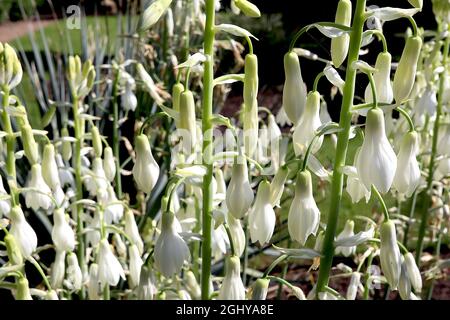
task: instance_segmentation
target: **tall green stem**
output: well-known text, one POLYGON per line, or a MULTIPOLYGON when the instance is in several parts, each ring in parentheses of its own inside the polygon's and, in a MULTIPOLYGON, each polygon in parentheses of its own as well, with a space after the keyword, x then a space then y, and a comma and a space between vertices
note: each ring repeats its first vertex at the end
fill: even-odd
POLYGON ((213 195, 212 180, 213 174, 212 151, 210 145, 212 141, 212 117, 213 95, 214 38, 215 38, 214 26, 215 22, 215 0, 206 0, 206 19, 204 35, 204 53, 207 58, 204 64, 203 91, 202 110, 203 153, 203 164, 207 167, 207 172, 203 179, 203 193, 202 224, 202 234, 203 238, 202 247, 202 255, 201 296, 203 300, 209 299, 210 295, 209 290, 210 286, 211 264, 211 244, 213 195))
POLYGON ((116 170, 115 181, 115 189, 118 199, 122 198, 121 174, 120 161, 120 145, 119 126, 118 122, 119 118, 118 99, 118 86, 120 75, 120 71, 118 68, 115 78, 113 86, 113 150, 115 161, 116 170))
MULTIPOLYGON (((77 201, 82 200, 83 198, 82 174, 81 169, 82 169, 81 150, 83 144, 84 126, 79 116, 79 99, 75 94, 73 97, 73 115, 74 127, 76 143, 75 142, 74 159, 75 178, 76 186, 76 197, 77 201)), ((77 232, 77 236, 78 244, 77 254, 78 260, 83 271, 85 266, 85 260, 84 256, 85 250, 84 232, 83 209, 82 204, 78 203, 76 206, 77 232)), ((81 290, 80 295, 81 298, 84 299, 84 290, 81 290)))
MULTIPOLYGON (((431 192, 433 181, 435 166, 435 161, 437 154, 437 147, 440 123, 440 118, 442 113, 443 101, 442 97, 443 97, 446 73, 445 71, 440 74, 439 82, 438 101, 435 121, 433 130, 432 147, 428 170, 427 187, 423 195, 424 199, 422 206, 421 222, 420 224, 417 244, 416 249, 416 263, 419 264, 424 244, 424 239, 428 217, 428 209, 430 208, 431 198, 431 192)), ((450 37, 446 37, 444 45, 442 65, 446 69, 448 60, 450 41, 450 37)))
MULTIPOLYGON (((356 72, 353 68, 347 68, 340 118, 340 126, 343 130, 338 133, 338 137, 335 160, 331 190, 331 199, 327 225, 324 240, 318 280, 317 282, 316 293, 323 292, 328 283, 330 271, 332 264, 334 253, 334 242, 343 190, 343 177, 342 167, 345 165, 352 117, 351 108, 353 104, 356 72)), ((353 62, 358 60, 364 23, 364 17, 366 0, 359 0, 357 1, 350 40, 350 44, 347 65, 351 66, 353 62)))

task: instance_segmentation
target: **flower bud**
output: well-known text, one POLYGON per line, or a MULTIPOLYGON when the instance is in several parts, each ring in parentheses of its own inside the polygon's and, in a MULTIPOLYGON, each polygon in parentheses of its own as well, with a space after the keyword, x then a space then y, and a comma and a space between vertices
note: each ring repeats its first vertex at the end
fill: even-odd
MULTIPOLYGON (((176 112, 180 112, 180 102, 181 94, 184 90, 184 87, 182 83, 176 83, 172 88, 172 107, 176 112)), ((176 119, 175 122, 175 124, 176 128, 180 128, 180 119, 176 119)))
MULTIPOLYGON (((331 54, 333 65, 337 68, 339 68, 346 58, 348 53, 350 38, 349 34, 344 34, 338 37, 332 38, 331 43, 331 54)), ((335 23, 340 24, 347 26, 350 26, 352 13, 352 4, 350 0, 340 0, 337 9, 335 17, 335 23)))
POLYGON ((423 4, 423 0, 408 0, 408 1, 413 7, 418 9, 421 10, 422 10, 423 4))
POLYGON ((361 274, 358 272, 353 272, 350 281, 350 283, 347 289, 346 295, 346 299, 349 300, 355 300, 357 295, 359 284, 360 286, 360 282, 361 274))
POLYGON ((112 148, 107 146, 104 150, 103 167, 105 174, 106 178, 111 182, 114 180, 116 173, 116 166, 112 148))
POLYGON ((125 91, 121 98, 122 105, 124 110, 127 111, 135 111, 135 110, 137 106, 137 100, 136 96, 133 91, 133 87, 135 86, 135 82, 134 79, 130 78, 126 80, 125 85, 125 91))
POLYGON ((15 300, 33 300, 30 293, 29 284, 28 280, 24 277, 20 277, 17 281, 16 288, 15 300))
MULTIPOLYGON (((404 261, 401 265, 401 271, 399 280, 398 289, 400 296, 403 300, 409 300, 411 293, 411 283, 408 277, 405 264, 404 261)), ((403 260, 403 256, 402 259, 403 260)))
POLYGON ((386 193, 390 188, 392 184, 397 166, 397 158, 386 136, 385 129, 384 115, 382 109, 376 108, 368 111, 366 122, 365 136, 363 144, 356 160, 356 166, 359 177, 369 191, 373 184, 382 193, 386 193))
POLYGON ((403 102, 408 98, 413 87, 415 81, 417 65, 421 50, 422 44, 422 39, 418 36, 414 36, 407 38, 405 46, 396 71, 394 76, 393 89, 394 96, 395 102, 399 104, 403 102))
MULTIPOLYGON (((62 146, 62 156, 65 161, 69 161, 71 159, 72 155, 72 146, 70 141, 64 140, 63 139, 62 146)), ((69 137, 69 132, 66 126, 61 129, 61 134, 62 138, 69 137)))
POLYGON ((399 248, 397 243, 397 239, 395 227, 394 223, 390 220, 383 222, 380 228, 380 238, 381 242, 380 251, 380 257, 381 267, 384 274, 392 290, 396 290, 399 284, 401 269, 401 257, 399 248))
MULTIPOLYGON (((11 209, 11 203, 10 199, 2 199, 4 200, 0 200, 0 217, 3 216, 9 217, 8 216, 11 209)), ((2 178, 0 176, 0 196, 7 196, 8 194, 5 189, 4 187, 2 178)), ((0 147, 1 149, 1 145, 0 147)))
POLYGON ((60 187, 60 182, 57 165, 55 157, 55 150, 53 144, 49 143, 45 145, 43 152, 42 167, 42 174, 45 182, 52 190, 56 190, 59 185, 60 187))
POLYGON ((154 1, 147 7, 143 13, 141 21, 139 30, 141 31, 145 31, 147 30, 155 24, 156 24, 161 17, 164 13, 168 9, 172 2, 172 0, 158 0, 154 1))
POLYGON ((285 54, 284 59, 285 81, 283 91, 283 98, 282 105, 285 112, 290 121, 295 125, 299 120, 303 114, 305 108, 307 93, 306 86, 303 80, 300 67, 299 56, 294 52, 289 52, 285 54))
POLYGON ((253 285, 252 289, 252 293, 251 300, 266 300, 270 280, 266 278, 259 278, 261 279, 257 279, 253 285))
POLYGON ((11 224, 10 234, 13 236, 16 241, 22 255, 26 258, 30 257, 32 253, 36 250, 37 244, 37 237, 35 232, 26 220, 22 210, 19 206, 14 206, 11 210, 10 214, 11 224))
MULTIPOLYGON (((293 134, 294 150, 296 155, 298 156, 305 153, 309 145, 316 134, 316 130, 322 125, 320 118, 320 95, 317 91, 313 91, 308 94, 306 102, 305 110, 303 115, 297 123, 293 134)), ((311 151, 313 153, 317 152, 320 148, 322 144, 323 140, 323 136, 319 136, 316 140, 313 145, 311 151)))
MULTIPOLYGON (((391 66, 391 62, 392 58, 390 52, 382 52, 378 54, 375 65, 375 69, 378 70, 373 73, 373 77, 376 89, 378 103, 391 103, 393 99, 393 91, 390 78, 391 66)), ((373 103, 372 89, 369 83, 365 91, 365 99, 366 103, 373 103)))
POLYGON ((307 300, 303 291, 300 287, 294 286, 292 288, 291 286, 292 294, 299 300, 307 300))
POLYGON ((295 195, 290 207, 288 218, 288 225, 289 233, 292 239, 299 242, 300 244, 304 245, 310 234, 316 235, 319 226, 320 218, 320 212, 313 197, 311 174, 307 171, 298 172, 295 188, 295 195))
POLYGON ((259 82, 258 73, 258 60, 256 55, 252 54, 247 54, 245 58, 245 68, 244 87, 243 94, 244 102, 243 119, 244 139, 245 151, 246 155, 252 157, 256 149, 258 141, 258 126, 259 122, 258 113, 258 104, 257 99, 259 82))
POLYGON ((141 269, 142 268, 143 262, 140 255, 139 251, 136 245, 131 245, 129 248, 130 263, 129 264, 129 276, 130 288, 133 288, 139 285, 141 269))
POLYGON ((139 189, 146 193, 150 193, 156 184, 160 173, 160 169, 156 161, 154 160, 148 138, 143 134, 136 137, 136 145, 135 149, 136 153, 136 161, 132 171, 133 171, 133 177, 136 182, 139 189))
POLYGON ((137 247, 139 249, 139 253, 142 254, 143 253, 144 245, 139 233, 138 227, 135 220, 133 212, 130 210, 126 210, 125 213, 125 232, 127 235, 137 247))
POLYGON ((153 300, 155 295, 158 291, 154 284, 154 277, 153 273, 147 266, 143 265, 141 269, 140 276, 139 285, 137 289, 137 296, 139 300, 153 300))
MULTIPOLYGON (((337 236, 337 240, 350 237, 354 235, 354 221, 352 220, 347 220, 344 227, 343 231, 337 236)), ((336 248, 336 254, 341 254, 346 257, 350 256, 354 254, 356 250, 356 246, 350 246, 346 247, 340 246, 336 248)))
POLYGON ((409 252, 404 255, 404 262, 407 274, 412 286, 414 289, 416 293, 420 293, 422 289, 422 279, 419 268, 418 267, 413 256, 410 252, 409 252))
POLYGON ((22 265, 23 261, 23 258, 19 247, 17 242, 14 237, 14 236, 9 233, 9 234, 5 235, 4 240, 7 251, 8 258, 11 265, 22 265))
POLYGON ((26 124, 21 127, 21 134, 25 155, 29 161, 31 165, 38 163, 39 159, 39 156, 38 145, 35 140, 34 137, 31 126, 27 124, 26 124))
POLYGON ((195 299, 200 299, 201 297, 201 289, 197 281, 193 272, 189 270, 189 271, 186 272, 185 277, 185 281, 186 287, 188 290, 191 296, 195 299))
POLYGON ((271 183, 271 194, 270 199, 272 206, 278 206, 284 190, 284 185, 287 179, 289 172, 289 170, 287 166, 283 166, 278 169, 278 170, 273 179, 271 183))
POLYGON ((65 264, 66 252, 64 251, 56 250, 55 260, 52 265, 51 270, 51 287, 57 289, 62 287, 65 276, 65 264))
POLYGON ((233 166, 231 179, 228 186, 226 194, 226 201, 227 207, 230 213, 237 219, 242 218, 246 213, 250 207, 253 201, 254 197, 253 191, 250 185, 248 176, 248 172, 247 163, 245 157, 241 156, 236 158, 235 162, 233 166))
POLYGON ((218 300, 245 300, 245 288, 242 281, 240 274, 240 262, 239 258, 235 256, 230 257, 226 258, 226 264, 225 268, 226 272, 220 288, 219 293, 218 300))
POLYGON ((180 112, 179 114, 180 118, 179 129, 183 130, 182 134, 183 142, 183 151, 187 154, 191 154, 196 145, 197 141, 197 131, 195 109, 195 103, 192 91, 186 90, 180 94, 180 112))
POLYGON ((270 201, 270 183, 267 181, 262 181, 259 185, 255 203, 253 208, 249 215, 249 221, 250 235, 252 242, 258 242, 262 245, 269 242, 272 236, 275 227, 275 223, 276 217, 272 205, 270 201))
POLYGON ((232 235, 232 239, 235 251, 235 254, 240 257, 243 253, 245 249, 246 246, 246 242, 245 233, 242 227, 240 219, 235 219, 230 212, 228 212, 227 219, 227 221, 231 235, 232 235))
POLYGON ((91 130, 92 139, 92 143, 95 154, 95 157, 101 158, 103 150, 102 145, 101 136, 99 132, 99 129, 95 126, 93 126, 91 130))
POLYGON ((260 11, 257 6, 250 2, 251 1, 243 0, 234 0, 232 1, 234 5, 234 6, 243 12, 245 16, 256 18, 260 17, 261 15, 260 11))
POLYGON ((99 285, 98 270, 98 266, 96 263, 92 263, 89 268, 89 279, 87 287, 88 296, 90 300, 98 300, 100 299, 99 294, 99 285))
POLYGON ((70 226, 66 219, 63 209, 58 208, 54 211, 53 215, 54 223, 52 231, 52 240, 58 250, 63 251, 67 251, 69 252, 74 250, 75 246, 75 235, 73 230, 70 226))
POLYGON ((78 262, 77 255, 72 252, 70 252, 67 257, 67 279, 70 284, 72 288, 70 288, 77 291, 82 288, 83 278, 81 269, 78 262))
POLYGON ((164 276, 168 278, 180 271, 185 261, 190 260, 190 252, 188 247, 184 240, 178 233, 175 228, 174 220, 175 218, 173 213, 169 212, 164 212, 162 218, 162 223, 161 232, 156 242, 154 252, 155 266, 164 276))
POLYGON ((394 186, 400 194, 404 194, 409 198, 419 185, 421 176, 420 169, 416 157, 419 145, 417 132, 414 131, 406 133, 402 140, 399 153, 398 154, 398 163, 395 176, 393 182, 394 186))

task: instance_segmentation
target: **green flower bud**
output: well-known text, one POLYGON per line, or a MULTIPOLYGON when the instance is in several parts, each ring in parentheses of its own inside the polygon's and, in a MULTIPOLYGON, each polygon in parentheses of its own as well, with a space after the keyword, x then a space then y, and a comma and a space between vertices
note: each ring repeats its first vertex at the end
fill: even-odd
POLYGON ((250 2, 246 0, 233 0, 234 5, 239 9, 247 16, 256 18, 261 16, 260 10, 259 10, 257 6, 250 2))
POLYGON ((24 277, 22 277, 18 279, 17 284, 16 294, 15 296, 16 300, 32 300, 31 294, 30 293, 28 280, 24 277))
POLYGON ((280 200, 284 190, 284 185, 287 179, 289 171, 287 166, 281 166, 275 175, 271 183, 271 202, 273 206, 279 205, 280 200))
POLYGON ((394 76, 393 87, 394 98, 396 103, 401 103, 405 101, 409 96, 413 87, 415 80, 418 60, 419 58, 422 46, 422 39, 418 36, 415 36, 407 38, 405 46, 396 71, 394 76))
MULTIPOLYGON (((71 159, 72 155, 72 146, 70 141, 63 140, 62 145, 62 156, 65 161, 67 161, 71 159)), ((69 137, 69 132, 66 126, 61 129, 61 135, 64 139, 64 137, 69 137)))
POLYGON ((256 280, 253 286, 251 300, 266 300, 270 280, 266 278, 261 278, 256 280))
POLYGON ((187 130, 183 135, 183 139, 190 139, 190 141, 183 141, 183 148, 187 154, 190 154, 195 146, 197 141, 197 129, 196 125, 195 104, 193 94, 190 90, 186 90, 180 94, 180 122, 179 129, 187 130))
POLYGON ((27 124, 21 127, 21 136, 25 153, 25 155, 31 164, 36 164, 39 160, 39 156, 38 145, 35 140, 34 137, 31 126, 27 124))
POLYGON ((243 125, 244 133, 244 141, 245 151, 248 156, 252 157, 256 149, 258 140, 258 126, 259 122, 258 113, 258 104, 257 99, 259 82, 258 75, 258 60, 256 55, 252 54, 248 54, 245 59, 245 66, 244 89, 243 95, 244 97, 243 125))
POLYGON ((397 241, 395 226, 393 222, 390 220, 382 223, 380 230, 380 238, 381 242, 380 251, 380 257, 381 267, 384 274, 390 286, 393 290, 397 289, 399 283, 401 271, 401 256, 397 241))
POLYGON ((283 99, 282 103, 284 111, 291 122, 295 125, 299 120, 303 114, 305 108, 307 93, 306 87, 302 77, 298 55, 294 52, 289 52, 285 54, 284 59, 285 81, 283 91, 283 99))
POLYGON ((408 0, 409 3, 414 7, 418 9, 422 10, 423 4, 423 0, 408 0))
MULTIPOLYGON (((172 91, 172 107, 175 111, 179 112, 180 110, 180 101, 181 93, 184 91, 184 87, 182 83, 177 83, 173 86, 172 91)), ((179 128, 180 124, 180 120, 179 119, 174 121, 177 128, 179 128)))
POLYGON ((22 265, 23 263, 23 258, 21 254, 20 249, 13 235, 9 234, 7 234, 4 239, 5 245, 7 250, 7 254, 9 259, 9 263, 13 265, 22 265))
MULTIPOLYGON (((333 64, 336 68, 340 67, 346 58, 348 53, 349 44, 350 38, 348 34, 344 34, 344 35, 331 39, 331 53, 333 64)), ((335 18, 335 22, 346 26, 350 26, 351 20, 352 8, 352 4, 350 0, 340 0, 337 9, 335 18)))
POLYGON ((92 142, 95 154, 96 157, 98 158, 102 157, 103 148, 102 147, 101 134, 100 136, 99 129, 95 126, 93 126, 91 130, 92 138, 92 142))

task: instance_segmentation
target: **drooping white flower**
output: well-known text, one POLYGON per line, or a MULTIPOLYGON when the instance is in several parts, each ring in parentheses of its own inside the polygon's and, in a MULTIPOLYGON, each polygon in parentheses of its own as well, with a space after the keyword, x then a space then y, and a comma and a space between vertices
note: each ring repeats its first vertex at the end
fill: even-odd
POLYGON ((62 157, 59 153, 55 156, 58 167, 58 172, 61 185, 63 187, 67 185, 74 186, 75 182, 73 174, 69 168, 65 165, 62 157))
POLYGON ((117 199, 115 192, 112 186, 108 185, 106 190, 107 194, 107 200, 105 204, 104 215, 105 222, 108 224, 114 223, 118 223, 122 217, 123 216, 124 208, 123 204, 117 199))
POLYGON ((118 256, 121 257, 126 258, 127 254, 127 248, 120 234, 118 233, 114 233, 112 237, 112 243, 115 249, 118 256))
POLYGON ((292 125, 292 123, 289 119, 289 118, 286 113, 284 109, 285 108, 280 108, 276 116, 276 120, 278 124, 282 127, 286 126, 287 124, 288 126, 292 125))
POLYGON ((269 242, 272 236, 275 227, 275 223, 276 217, 272 205, 270 201, 270 183, 267 181, 262 181, 259 186, 255 203, 249 215, 249 225, 250 235, 252 242, 258 242, 262 245, 269 242))
POLYGON ((125 221, 125 232, 128 236, 138 248, 140 255, 141 253, 142 255, 144 246, 143 242, 139 233, 138 227, 135 220, 133 212, 130 210, 126 210, 124 219, 125 221))
POLYGON ((298 173, 295 188, 295 195, 290 207, 288 218, 288 225, 289 233, 292 239, 297 241, 301 244, 304 245, 310 234, 316 235, 319 226, 320 218, 320 213, 313 196, 311 174, 307 171, 303 171, 298 173))
POLYGON ((381 242, 380 251, 380 261, 382 270, 390 286, 393 290, 397 289, 399 282, 401 270, 401 256, 399 248, 397 243, 397 239, 395 227, 394 223, 390 220, 383 222, 380 229, 380 238, 381 242))
POLYGON ((246 243, 245 233, 242 226, 241 222, 239 219, 235 219, 228 211, 227 217, 227 221, 231 235, 232 235, 232 239, 235 251, 235 254, 240 257, 243 253, 245 249, 246 243))
POLYGON ((116 174, 116 170, 115 159, 113 153, 113 151, 111 147, 107 147, 104 149, 103 162, 103 166, 106 178, 111 182, 114 180, 116 174))
POLYGON ((389 142, 385 132, 384 112, 378 108, 368 111, 366 122, 365 136, 364 141, 357 159, 356 160, 356 166, 360 179, 369 191, 373 185, 382 193, 386 193, 390 188, 392 184, 397 166, 397 158, 389 142))
MULTIPOLYGON (((337 236, 337 240, 344 238, 350 237, 354 235, 354 221, 352 220, 347 220, 345 224, 344 228, 341 233, 337 236)), ((354 254, 356 250, 356 246, 350 246, 346 247, 340 246, 336 248, 336 254, 341 254, 346 257, 347 257, 354 254)))
POLYGON ((232 174, 231 179, 228 186, 226 194, 226 201, 227 207, 230 212, 235 218, 239 219, 243 217, 247 212, 251 205, 253 201, 254 197, 253 191, 250 185, 248 174, 247 161, 244 156, 238 156, 235 161, 233 165, 232 174))
POLYGON ((235 256, 231 256, 226 259, 226 272, 220 288, 219 293, 218 300, 245 300, 245 288, 242 281, 240 274, 240 262, 239 258, 235 256))
MULTIPOLYGON (((344 173, 347 175, 347 179, 346 190, 350 196, 353 203, 358 203, 364 196, 367 202, 370 200, 371 192, 372 191, 367 189, 360 179, 355 166, 345 166, 343 169, 344 173)), ((360 151, 359 147, 355 153, 355 164, 356 166, 356 160, 360 151)))
POLYGON ((415 104, 415 108, 417 112, 418 115, 423 115, 427 114, 431 117, 435 115, 437 107, 438 102, 437 101, 436 90, 431 87, 427 87, 423 93, 415 104))
POLYGON ((419 268, 418 267, 413 256, 410 252, 409 252, 404 255, 404 262, 407 274, 412 286, 414 289, 416 293, 420 293, 422 289, 422 279, 419 268))
POLYGON ((129 267, 129 274, 130 288, 133 288, 139 285, 141 269, 142 268, 143 262, 139 252, 139 250, 136 245, 132 244, 129 248, 129 254, 130 258, 129 267))
POLYGON ((100 289, 100 285, 98 271, 99 271, 98 264, 94 263, 92 263, 89 268, 89 273, 87 287, 88 296, 90 300, 99 300, 100 298, 99 293, 100 289))
POLYGON ((393 183, 398 192, 407 196, 409 198, 419 185, 421 176, 419 165, 416 157, 419 146, 417 132, 416 131, 406 133, 402 140, 398 156, 398 163, 393 183))
POLYGON ((411 293, 411 283, 408 276, 403 256, 402 255, 401 260, 402 260, 400 277, 399 278, 398 289, 400 296, 403 300, 409 300, 411 293))
POLYGON ((23 256, 26 258, 30 257, 32 253, 36 250, 37 244, 37 237, 35 232, 28 222, 26 220, 24 214, 22 210, 19 206, 14 206, 11 210, 9 216, 10 216, 11 224, 10 234, 13 236, 17 243, 23 256))
POLYGON ((103 286, 107 285, 116 286, 121 278, 125 280, 125 275, 122 266, 115 255, 113 253, 107 239, 103 239, 100 241, 97 261, 98 267, 98 273, 99 281, 103 286))
POLYGON ((285 54, 284 59, 285 81, 283 91, 283 95, 282 108, 289 119, 295 126, 303 114, 305 108, 307 91, 306 86, 303 80, 300 67, 299 56, 294 52, 292 51, 285 54))
POLYGON ((151 270, 147 266, 143 265, 140 273, 140 277, 139 284, 137 290, 137 296, 139 300, 153 300, 154 297, 157 292, 157 289, 154 283, 154 276, 151 270))
POLYGON ((224 226, 222 223, 221 225, 216 228, 212 230, 212 241, 211 245, 212 249, 212 253, 215 259, 217 260, 221 258, 225 253, 226 255, 227 248, 230 244, 229 243, 229 239, 224 226))
MULTIPOLYGON (((4 216, 8 217, 11 209, 11 203, 10 199, 4 199, 0 200, 0 217, 4 216)), ((4 197, 8 195, 8 194, 5 189, 3 184, 3 180, 1 176, 0 177, 0 197, 4 197)))
POLYGON ((279 206, 280 201, 284 190, 284 185, 288 176, 289 172, 288 168, 287 166, 283 166, 278 169, 271 183, 271 198, 270 196, 272 206, 279 206))
POLYGON ((149 141, 147 137, 143 133, 136 138, 136 145, 135 149, 136 153, 136 161, 133 168, 133 177, 137 184, 138 188, 147 194, 151 192, 157 181, 160 173, 160 169, 157 163, 153 157, 149 141))
MULTIPOLYGON (((304 113, 298 122, 294 130, 293 136, 294 148, 295 154, 298 156, 305 153, 308 147, 315 135, 317 130, 322 124, 320 118, 320 95, 317 91, 313 91, 308 94, 304 113)), ((312 154, 316 152, 320 149, 323 141, 323 136, 319 136, 321 137, 317 138, 311 150, 312 154)))
POLYGON ((444 155, 450 155, 450 125, 447 125, 444 131, 444 132, 439 140, 437 147, 437 150, 439 154, 444 155))
POLYGON ((54 191, 55 191, 57 187, 61 185, 58 173, 58 169, 55 157, 55 150, 53 144, 48 143, 44 148, 42 162, 42 173, 44 180, 49 187, 54 191))
POLYGON ((175 228, 174 219, 174 214, 170 212, 163 213, 161 233, 159 236, 155 245, 154 253, 155 265, 162 274, 166 277, 170 277, 180 271, 185 261, 190 260, 190 252, 188 247, 184 240, 178 233, 175 228))
POLYGON ((78 262, 77 255, 72 252, 70 252, 67 256, 67 270, 66 268, 67 279, 66 283, 69 284, 68 287, 73 290, 77 291, 81 289, 83 281, 83 277, 81 269, 78 262))
POLYGON ((106 177, 105 172, 103 168, 103 162, 100 157, 96 157, 93 161, 92 166, 92 172, 89 173, 84 180, 86 188, 89 192, 91 196, 101 196, 107 192, 108 181, 106 177))
POLYGON ((355 300, 356 296, 357 296, 358 288, 360 284, 360 282, 361 274, 358 272, 353 272, 350 281, 350 283, 347 289, 346 295, 346 299, 349 300, 355 300))
POLYGON ((135 86, 135 82, 133 78, 128 78, 126 82, 125 83, 125 91, 123 95, 121 96, 121 100, 123 108, 126 111, 135 111, 137 104, 137 99, 133 91, 133 90, 135 86))
POLYGON ((75 235, 73 230, 66 219, 65 214, 63 209, 58 208, 54 211, 53 216, 52 240, 57 250, 70 252, 74 250, 75 246, 75 235))
POLYGON ((61 251, 57 249, 56 251, 55 260, 51 268, 51 284, 52 288, 56 289, 61 288, 64 280, 65 274, 65 263, 66 253, 65 251, 61 251))
POLYGON ((445 157, 438 162, 438 166, 436 172, 436 179, 440 179, 449 175, 450 175, 450 157, 445 157))
POLYGON ((195 299, 201 299, 201 289, 199 284, 193 272, 189 270, 185 274, 185 285, 191 296, 195 299))
POLYGON ((266 300, 270 279, 264 278, 258 278, 254 283, 252 287, 252 293, 251 300, 266 300))
POLYGON ((30 177, 27 183, 27 188, 33 188, 34 190, 27 191, 25 194, 25 198, 26 206, 36 211, 40 208, 47 210, 51 207, 52 201, 50 197, 51 191, 48 185, 46 184, 42 175, 41 165, 39 164, 32 165, 30 177))

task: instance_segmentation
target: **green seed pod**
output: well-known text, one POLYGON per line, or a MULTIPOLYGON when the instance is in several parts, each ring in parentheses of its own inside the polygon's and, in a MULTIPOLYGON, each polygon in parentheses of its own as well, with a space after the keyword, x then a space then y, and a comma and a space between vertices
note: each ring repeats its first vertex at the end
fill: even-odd
POLYGON ((243 124, 244 134, 244 141, 245 151, 248 156, 252 157, 257 147, 258 135, 258 126, 259 122, 258 115, 258 104, 257 99, 259 82, 258 75, 258 60, 256 55, 252 54, 247 54, 245 60, 244 90, 243 94, 244 98, 243 124))
MULTIPOLYGON (((65 161, 69 161, 71 159, 72 155, 72 146, 70 141, 63 141, 62 144, 62 156, 65 161)), ((64 139, 64 137, 69 137, 69 132, 67 128, 68 127, 63 127, 61 131, 61 135, 64 139)))
POLYGON ((16 294, 15 296, 16 300, 32 300, 31 294, 30 293, 28 280, 24 277, 22 277, 18 279, 17 283, 16 294))
POLYGON ((22 265, 23 263, 23 258, 21 254, 20 250, 15 239, 11 234, 7 234, 4 239, 5 245, 7 250, 7 254, 9 259, 9 263, 13 265, 22 265))
POLYGON ((92 143, 95 154, 96 157, 98 158, 102 157, 102 150, 103 152, 101 137, 99 130, 96 126, 93 126, 91 130, 92 138, 92 143))
POLYGON ((183 148, 186 153, 190 154, 195 146, 197 141, 196 135, 197 135, 196 119, 195 110, 195 103, 194 99, 193 94, 190 90, 186 90, 180 94, 180 124, 179 128, 186 131, 181 133, 183 134, 183 148), (184 140, 185 139, 189 139, 190 141, 184 140))
MULTIPOLYGON (((184 87, 182 83, 177 83, 173 86, 172 91, 172 107, 175 111, 179 112, 180 110, 180 97, 182 92, 184 91, 184 87)), ((180 124, 180 119, 176 120, 175 121, 176 128, 179 128, 180 124)))
POLYGON ((285 112, 290 121, 295 125, 299 120, 303 113, 305 108, 307 93, 306 87, 302 77, 298 55, 294 52, 289 52, 285 54, 284 59, 285 81, 283 91, 283 99, 282 104, 285 112))
POLYGON ((31 165, 38 163, 39 159, 39 156, 38 145, 35 140, 34 137, 31 126, 27 124, 25 124, 25 125, 21 127, 21 136, 24 149, 25 153, 25 155, 29 161, 31 165))
MULTIPOLYGON (((350 37, 348 34, 344 34, 344 35, 331 39, 331 53, 333 65, 337 68, 344 62, 346 58, 348 53, 350 37)), ((335 18, 335 22, 346 26, 350 26, 351 20, 352 8, 352 4, 350 0, 340 0, 337 9, 335 18)))
POLYGON ((412 90, 415 80, 417 65, 421 50, 422 46, 422 39, 418 36, 415 36, 407 38, 405 46, 396 71, 394 76, 393 87, 394 98, 396 103, 401 103, 405 101, 409 96, 412 90))
POLYGON ((250 2, 246 0, 233 0, 235 6, 239 9, 247 16, 256 18, 261 16, 260 10, 259 10, 257 6, 250 2))

